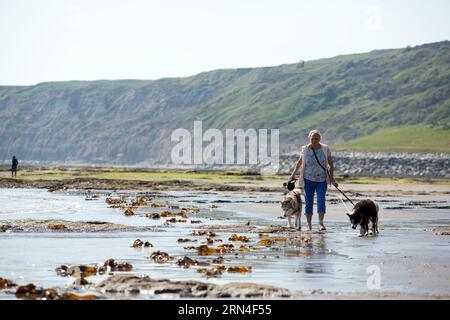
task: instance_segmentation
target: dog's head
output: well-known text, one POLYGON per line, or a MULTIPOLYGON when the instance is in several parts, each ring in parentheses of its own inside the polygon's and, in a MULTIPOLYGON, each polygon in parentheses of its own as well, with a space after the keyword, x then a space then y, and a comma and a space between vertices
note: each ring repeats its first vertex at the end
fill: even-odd
POLYGON ((357 211, 353 210, 352 214, 349 214, 347 213, 348 216, 352 225, 352 228, 355 230, 359 223, 360 224, 362 220, 362 216, 359 211, 357 211))
POLYGON ((284 199, 281 203, 281 206, 284 212, 284 216, 288 216, 297 213, 301 211, 302 201, 300 195, 301 191, 298 189, 294 189, 286 194, 284 199))
POLYGON ((281 207, 284 213, 285 218, 286 217, 292 214, 296 211, 295 209, 295 205, 294 200, 290 197, 286 197, 281 203, 281 207))

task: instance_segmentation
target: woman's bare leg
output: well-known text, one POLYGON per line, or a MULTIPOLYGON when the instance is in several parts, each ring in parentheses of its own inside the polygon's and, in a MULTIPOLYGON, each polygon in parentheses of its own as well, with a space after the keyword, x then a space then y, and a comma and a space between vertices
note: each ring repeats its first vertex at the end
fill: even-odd
POLYGON ((321 213, 323 214, 319 214, 319 231, 322 231, 327 229, 325 228, 323 220, 324 220, 325 213, 321 213))
POLYGON ((308 230, 312 230, 312 215, 308 215, 307 217, 306 215, 308 227, 307 231, 308 230))
POLYGON ((321 213, 323 214, 319 214, 319 224, 322 225, 323 225, 323 221, 324 219, 325 213, 321 213))

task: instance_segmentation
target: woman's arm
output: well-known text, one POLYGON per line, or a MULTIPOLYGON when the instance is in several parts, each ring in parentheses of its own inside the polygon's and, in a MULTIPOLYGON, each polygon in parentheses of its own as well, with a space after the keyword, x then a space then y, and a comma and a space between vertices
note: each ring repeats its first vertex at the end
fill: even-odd
POLYGON ((302 164, 302 158, 300 157, 296 164, 294 169, 289 179, 290 180, 294 180, 295 178, 295 176, 300 168, 302 164))
POLYGON ((330 181, 334 186, 338 187, 338 185, 334 178, 334 168, 333 161, 331 155, 328 155, 329 172, 330 176, 330 181))

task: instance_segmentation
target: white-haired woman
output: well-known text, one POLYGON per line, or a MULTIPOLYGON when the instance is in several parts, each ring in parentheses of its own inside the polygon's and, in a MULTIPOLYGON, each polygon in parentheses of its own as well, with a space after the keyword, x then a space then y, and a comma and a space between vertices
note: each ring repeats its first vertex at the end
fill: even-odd
POLYGON ((330 150, 328 146, 320 143, 321 135, 318 130, 311 130, 308 136, 310 143, 306 145, 302 146, 301 154, 290 177, 290 180, 299 180, 299 187, 304 187, 305 209, 304 213, 307 219, 308 226, 308 230, 312 231, 312 221, 314 197, 315 192, 317 195, 317 211, 319 218, 319 230, 326 230, 323 222, 326 211, 326 201, 325 197, 328 183, 338 187, 338 185, 334 178, 334 172, 333 163, 330 150))

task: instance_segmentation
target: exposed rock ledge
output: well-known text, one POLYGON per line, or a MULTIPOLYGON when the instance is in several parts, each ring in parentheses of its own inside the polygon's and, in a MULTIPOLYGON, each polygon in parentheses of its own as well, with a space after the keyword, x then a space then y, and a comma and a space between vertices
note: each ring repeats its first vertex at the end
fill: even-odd
POLYGON ((25 219, 21 220, 0 221, 0 232, 119 232, 152 231, 152 232, 165 231, 155 227, 143 226, 133 226, 97 221, 71 221, 56 219, 44 220, 25 219))
POLYGON ((173 297, 174 298, 287 298, 291 297, 291 292, 286 289, 270 286, 251 283, 240 283, 234 282, 222 285, 218 285, 210 283, 190 280, 186 281, 171 281, 166 279, 158 280, 147 277, 142 277, 127 275, 115 275, 98 284, 97 289, 104 293, 133 294, 143 294, 163 298, 173 297))
POLYGON ((449 293, 413 293, 389 291, 343 292, 336 292, 317 290, 291 291, 287 289, 252 283, 243 283, 233 282, 221 285, 198 281, 189 280, 183 281, 173 281, 166 279, 152 279, 147 276, 141 277, 130 275, 114 275, 96 285, 94 289, 109 297, 114 296, 117 298, 135 298, 139 295, 144 295, 158 299, 178 299, 201 298, 211 299, 218 298, 233 298, 250 299, 254 298, 263 299, 347 299, 355 300, 364 299, 442 299, 446 300, 450 299, 449 293))

